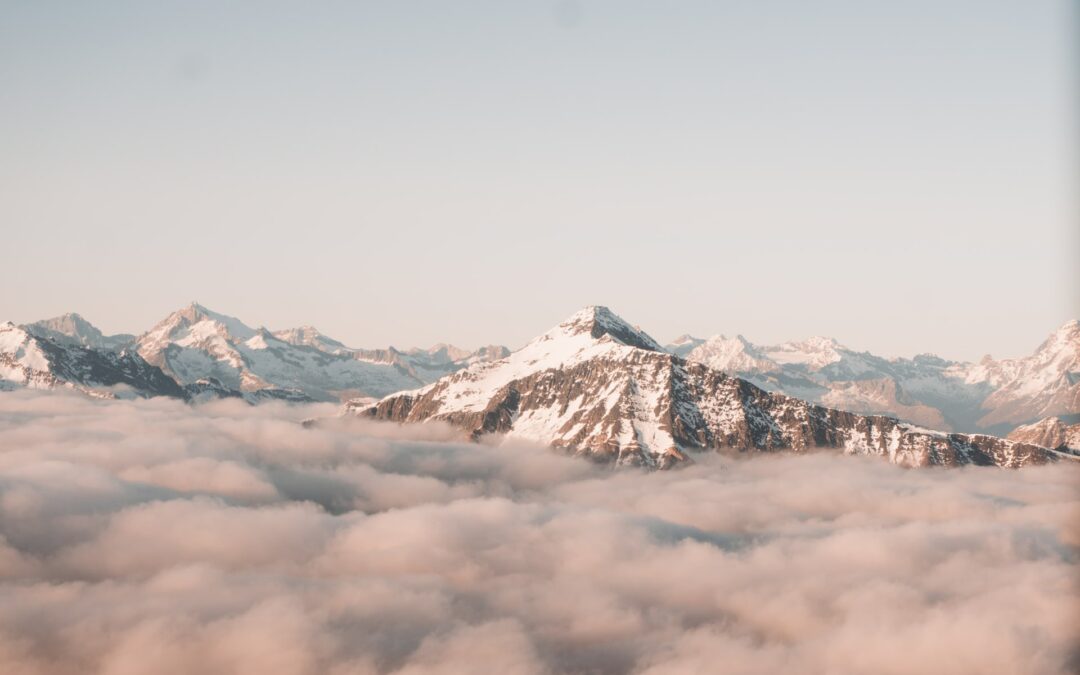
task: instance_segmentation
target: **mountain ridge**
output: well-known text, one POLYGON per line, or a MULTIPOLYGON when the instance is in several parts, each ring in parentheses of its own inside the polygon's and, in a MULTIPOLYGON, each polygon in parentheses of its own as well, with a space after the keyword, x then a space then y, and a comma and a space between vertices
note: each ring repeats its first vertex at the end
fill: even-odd
MULTIPOLYGON (((470 352, 442 342, 426 349, 353 349, 309 326, 272 331, 263 327, 255 328, 238 319, 192 302, 168 314, 142 334, 107 336, 76 312, 27 324, 21 328, 40 338, 62 346, 136 353, 150 365, 158 368, 178 384, 188 399, 239 397, 254 403, 266 400, 339 402, 363 395, 376 397, 424 384, 480 360, 500 358, 508 352, 505 347, 491 344, 470 352)), ((13 372, 4 388, 10 388, 30 380, 13 372)), ((49 381, 60 387, 65 377, 49 379, 40 374, 36 381, 49 381)), ((72 384, 83 386, 76 378, 72 384)))
POLYGON ((657 348, 656 341, 603 307, 587 307, 501 360, 470 366, 423 388, 391 395, 373 404, 363 401, 347 403, 342 413, 402 423, 444 422, 461 429, 475 439, 491 433, 561 447, 572 453, 615 464, 667 468, 686 461, 693 451, 730 449, 741 451, 793 450, 799 453, 813 447, 839 448, 848 453, 886 456, 893 462, 910 466, 980 464, 1012 467, 1055 460, 1049 452, 1034 445, 978 435, 948 434, 918 428, 884 416, 868 416, 832 409, 762 389, 749 382, 657 348))
MULTIPOLYGON (((588 336, 654 352, 665 351, 743 378, 763 389, 858 414, 894 416, 915 425, 947 431, 1003 435, 1016 428, 1052 416, 1080 413, 1080 321, 1072 320, 1059 327, 1028 357, 998 360, 987 356, 977 363, 952 361, 929 354, 889 359, 849 348, 833 338, 818 337, 772 345, 757 345, 740 334, 703 339, 685 335, 665 346, 603 305, 588 305, 548 332, 588 336)), ((427 348, 354 349, 309 325, 278 330, 256 327, 193 302, 173 312, 140 335, 105 335, 81 315, 72 313, 23 325, 20 329, 63 347, 136 354, 174 379, 189 398, 240 397, 253 403, 270 400, 342 402, 357 398, 378 399, 397 392, 418 389, 479 362, 499 361, 512 353, 505 347, 493 344, 470 352, 442 342, 427 348)), ((23 386, 20 382, 43 381, 47 370, 32 376, 12 370, 3 388, 23 386)), ((84 388, 77 372, 59 370, 51 376, 84 388)), ((110 360, 103 356, 97 360, 102 368, 110 360)), ((125 368, 139 370, 128 358, 125 368)), ((150 394, 161 386, 159 382, 146 391, 150 394)), ((86 362, 88 355, 71 357, 86 362)))
POLYGON ((1004 433, 1017 426, 1057 414, 1072 414, 1080 410, 1080 321, 1070 320, 1057 329, 1027 358, 996 360, 987 355, 977 363, 947 360, 931 354, 888 359, 849 348, 830 338, 817 338, 774 345, 757 345, 739 336, 737 341, 719 335, 704 339, 686 335, 666 346, 671 352, 745 378, 766 389, 857 412, 896 415, 918 424, 971 433, 1004 433))

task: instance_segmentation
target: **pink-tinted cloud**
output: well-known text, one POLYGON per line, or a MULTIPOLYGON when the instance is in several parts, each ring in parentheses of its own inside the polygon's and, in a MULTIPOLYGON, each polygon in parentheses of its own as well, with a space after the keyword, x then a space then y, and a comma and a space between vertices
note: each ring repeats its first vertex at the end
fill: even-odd
POLYGON ((18 392, 0 396, 0 673, 562 673, 1066 673, 1078 667, 1080 474, 1076 466, 913 471, 870 460, 824 454, 735 460, 710 457, 671 473, 616 471, 531 446, 462 443, 449 428, 375 426, 346 420, 305 430, 297 422, 321 410, 222 403, 194 408, 167 401, 95 401, 75 396, 18 392))

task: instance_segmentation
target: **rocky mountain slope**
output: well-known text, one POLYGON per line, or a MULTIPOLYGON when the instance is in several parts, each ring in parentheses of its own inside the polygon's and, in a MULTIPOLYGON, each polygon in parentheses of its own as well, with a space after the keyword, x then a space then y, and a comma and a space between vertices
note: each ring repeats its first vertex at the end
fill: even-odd
POLYGON ((502 360, 475 364, 421 389, 392 395, 374 404, 363 401, 347 403, 345 413, 406 423, 441 421, 454 425, 476 438, 489 432, 546 444, 601 461, 665 468, 687 459, 691 452, 718 449, 747 451, 804 450, 819 447, 838 448, 847 453, 878 455, 907 466, 976 464, 1014 467, 1053 460, 1052 454, 1037 446, 985 436, 932 432, 883 416, 867 416, 836 410, 764 390, 747 381, 664 351, 652 338, 603 307, 587 307, 502 360))
POLYGON ((1055 449, 1062 452, 1080 456, 1080 423, 1069 424, 1057 417, 1049 417, 1032 424, 1018 427, 1008 435, 1008 439, 1055 449))
POLYGON ((46 389, 61 387, 74 389, 96 396, 169 396, 187 399, 187 393, 171 378, 147 362, 131 349, 98 349, 67 340, 57 341, 10 323, 0 324, 0 389, 23 387, 46 389))
POLYGON ((1018 425, 1052 415, 1080 413, 1080 322, 1073 320, 1060 327, 1030 357, 998 361, 987 356, 977 364, 949 361, 927 354, 908 359, 887 359, 865 352, 854 351, 827 337, 770 346, 755 345, 741 336, 730 338, 720 335, 702 340, 685 335, 666 347, 671 352, 749 380, 770 391, 780 392, 832 407, 868 414, 889 414, 927 427, 968 431, 1004 433, 1018 425))

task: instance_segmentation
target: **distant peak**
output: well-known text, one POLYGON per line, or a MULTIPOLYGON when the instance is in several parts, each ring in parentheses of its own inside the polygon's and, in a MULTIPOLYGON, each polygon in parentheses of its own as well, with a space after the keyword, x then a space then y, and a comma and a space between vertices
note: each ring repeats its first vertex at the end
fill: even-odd
POLYGON ((651 337, 643 331, 629 323, 604 306, 592 305, 581 309, 559 325, 559 329, 571 335, 577 335, 588 332, 594 339, 599 339, 606 335, 625 345, 652 351, 663 351, 662 347, 651 337))
POLYGON ((205 307, 194 301, 193 301, 172 313, 173 316, 182 317, 194 321, 208 316, 212 313, 205 307))
POLYGON ((806 340, 805 344, 818 349, 834 349, 840 347, 838 341, 834 338, 822 336, 812 336, 806 340))
POLYGON ((1038 349, 1039 352, 1074 352, 1080 349, 1080 320, 1073 319, 1066 322, 1047 338, 1047 339, 1038 349))
POLYGON ((448 343, 438 343, 425 350, 427 354, 437 357, 440 355, 452 361, 464 359, 470 356, 470 352, 448 343))
POLYGON ((744 346, 750 346, 751 344, 747 338, 740 334, 738 334, 733 337, 729 338, 722 334, 709 339, 713 340, 722 341, 740 344, 744 346))
POLYGON ((674 339, 671 344, 674 345, 680 345, 699 341, 699 339, 690 334, 683 334, 674 339))
POLYGON ((234 336, 246 339, 255 335, 256 331, 236 318, 215 312, 195 301, 192 302, 171 314, 150 332, 153 333, 163 329, 170 332, 181 326, 189 326, 204 321, 211 321, 223 327, 225 331, 234 336))
POLYGON ((41 329, 76 339, 81 342, 94 341, 103 337, 102 332, 80 315, 72 311, 59 316, 39 321, 28 326, 34 329, 41 329))
POLYGON ((37 322, 43 324, 59 324, 64 323, 72 325, 90 325, 92 324, 79 314, 74 312, 69 312, 59 316, 37 322))
POLYGON ((1062 335, 1080 334, 1080 320, 1073 319, 1064 323, 1056 332, 1057 334, 1062 335))

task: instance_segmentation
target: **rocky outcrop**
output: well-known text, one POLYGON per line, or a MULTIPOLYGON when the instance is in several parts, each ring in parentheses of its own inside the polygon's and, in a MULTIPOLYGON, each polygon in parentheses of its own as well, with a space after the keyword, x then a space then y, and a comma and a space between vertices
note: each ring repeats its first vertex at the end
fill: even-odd
POLYGON ((1008 439, 1054 449, 1063 452, 1080 456, 1080 423, 1069 424, 1057 417, 1050 417, 1033 424, 1020 426, 1008 434, 1008 439))

